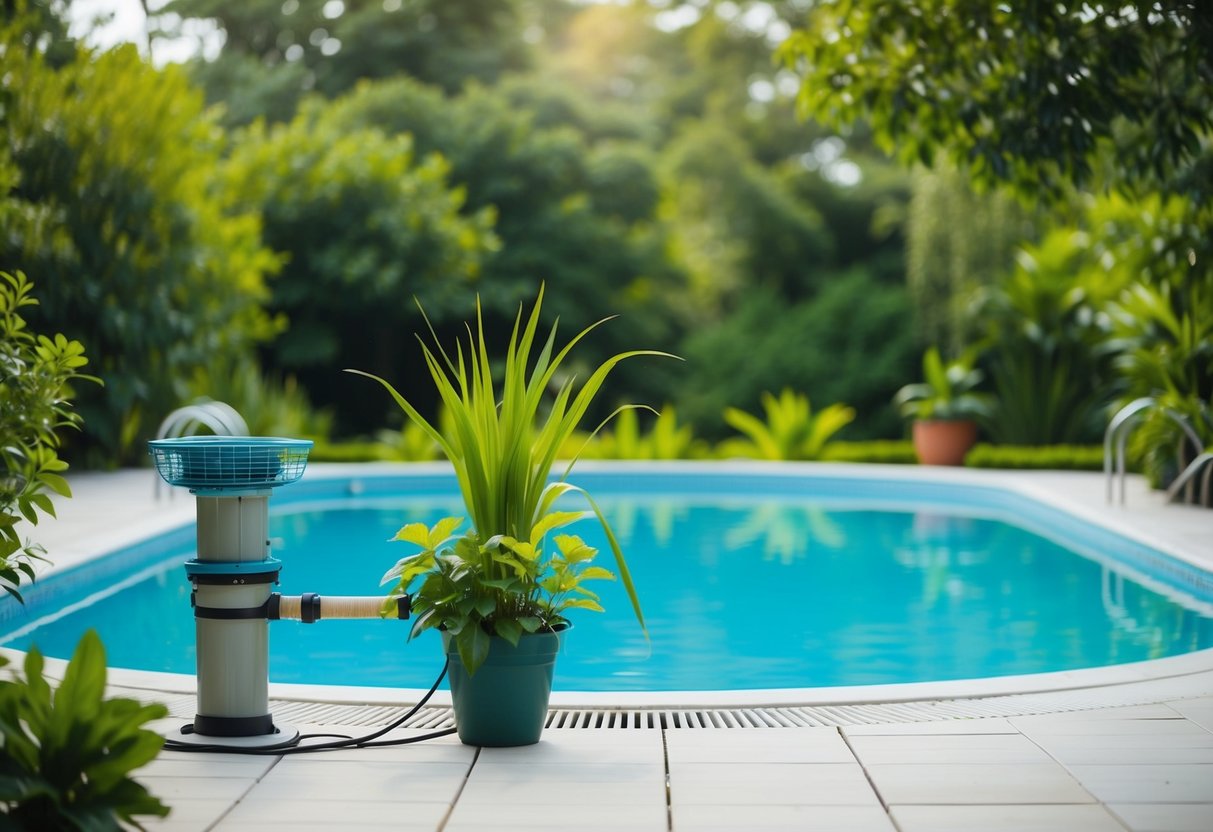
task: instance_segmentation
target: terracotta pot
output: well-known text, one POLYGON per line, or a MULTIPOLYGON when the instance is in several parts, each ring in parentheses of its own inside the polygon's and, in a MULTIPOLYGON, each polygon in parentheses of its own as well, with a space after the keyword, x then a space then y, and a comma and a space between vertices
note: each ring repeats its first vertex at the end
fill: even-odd
POLYGON ((968 451, 976 442, 977 426, 972 420, 918 420, 913 423, 912 432, 913 444, 920 463, 928 465, 963 465, 964 459, 968 451))

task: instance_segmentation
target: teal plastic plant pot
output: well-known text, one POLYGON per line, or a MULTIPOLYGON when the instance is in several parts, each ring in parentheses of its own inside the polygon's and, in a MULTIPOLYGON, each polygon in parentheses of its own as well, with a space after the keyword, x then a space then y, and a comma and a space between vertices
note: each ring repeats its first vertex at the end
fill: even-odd
POLYGON ((539 741, 546 719, 555 662, 567 626, 560 631, 549 633, 523 634, 516 648, 500 637, 492 637, 487 659, 474 675, 467 674, 451 635, 443 631, 443 644, 449 660, 448 673, 458 735, 464 744, 494 747, 530 745, 539 741))

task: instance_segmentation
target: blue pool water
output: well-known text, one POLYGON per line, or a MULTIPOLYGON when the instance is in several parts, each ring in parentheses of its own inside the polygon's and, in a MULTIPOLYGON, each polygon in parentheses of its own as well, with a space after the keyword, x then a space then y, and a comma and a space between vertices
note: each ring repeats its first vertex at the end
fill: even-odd
MULTIPOLYGON (((606 614, 578 613, 556 667, 556 687, 563 690, 716 690, 859 685, 986 677, 1104 666, 1178 654, 1213 646, 1213 581, 1209 574, 1021 496, 990 488, 867 479, 730 473, 724 476, 646 471, 641 474, 593 472, 575 478, 595 494, 623 543, 646 615, 650 639, 646 641, 618 584, 600 584, 606 614)), ((27 607, 0 600, 0 645, 67 657, 86 628, 97 628, 106 646, 111 666, 194 673, 193 621, 183 561, 194 555, 192 525, 42 581, 27 592, 27 607)), ((271 504, 272 553, 283 561, 281 593, 379 594, 378 577, 411 548, 388 540, 402 524, 461 513, 453 482, 447 477, 399 476, 357 480, 307 480, 276 492, 271 504)), ((407 642, 407 624, 390 621, 323 621, 313 626, 284 621, 270 624, 272 681, 426 688, 441 665, 436 633, 407 642)), ((611 557, 593 523, 577 530, 603 549, 603 566, 611 557)))

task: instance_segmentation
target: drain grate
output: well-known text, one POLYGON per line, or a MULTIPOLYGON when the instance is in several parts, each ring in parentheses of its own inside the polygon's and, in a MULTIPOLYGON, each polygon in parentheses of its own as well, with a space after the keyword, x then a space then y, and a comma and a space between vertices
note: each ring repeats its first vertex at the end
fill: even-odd
MULTIPOLYGON (((844 705, 708 708, 553 708, 549 712, 545 728, 552 730, 601 729, 641 730, 807 728, 919 722, 1048 714, 1156 703, 1161 701, 1213 695, 1213 673, 1200 673, 1172 683, 1164 696, 1157 686, 1148 682, 1111 686, 980 698, 844 705)), ((408 709, 402 706, 337 704, 273 699, 270 710, 280 722, 348 726, 381 726, 400 718, 408 709)), ((188 719, 194 717, 195 697, 159 694, 143 690, 120 691, 123 695, 165 703, 173 717, 188 719)), ((455 725, 450 707, 428 707, 422 709, 402 727, 437 731, 455 725)))

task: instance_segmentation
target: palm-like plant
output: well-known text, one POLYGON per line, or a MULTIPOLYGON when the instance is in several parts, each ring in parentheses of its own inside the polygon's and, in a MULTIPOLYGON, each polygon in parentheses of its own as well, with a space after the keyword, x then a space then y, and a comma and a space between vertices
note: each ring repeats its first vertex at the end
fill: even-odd
POLYGON ((770 460, 814 460, 819 458, 824 447, 833 436, 855 418, 855 409, 843 404, 833 404, 814 414, 807 396, 785 387, 777 398, 768 392, 762 394, 762 403, 766 418, 765 422, 751 414, 736 408, 727 408, 723 414, 726 422, 749 438, 745 440, 733 440, 722 443, 721 451, 722 455, 738 455, 770 460))
POLYGON ((579 387, 572 375, 559 382, 554 399, 545 406, 545 395, 572 348, 605 320, 584 329, 557 351, 555 324, 534 356, 543 289, 526 321, 520 308, 506 352, 501 385, 494 384, 479 303, 475 332, 469 328, 467 343, 460 342, 453 360, 438 344, 432 327, 433 349, 420 338, 424 359, 445 410, 444 424, 436 428, 385 379, 353 369, 383 385, 412 422, 435 442, 452 465, 473 528, 462 540, 450 540, 460 521, 451 517, 429 530, 417 524, 403 527, 396 538, 422 546, 420 553, 401 560, 384 578, 395 582, 393 594, 406 593, 417 578, 423 581, 413 601, 414 635, 430 628, 443 628, 453 637, 468 672, 474 672, 486 658, 491 634, 516 644, 523 633, 550 630, 564 624, 563 610, 577 606, 598 610, 597 597, 579 581, 614 576, 589 564, 597 552, 574 535, 557 536, 557 554, 544 554, 546 534, 590 515, 597 518, 613 552, 616 570, 643 629, 643 615, 630 573, 615 535, 592 497, 566 480, 576 460, 575 455, 557 481, 548 481, 560 449, 577 429, 613 367, 630 357, 667 354, 642 349, 618 354, 599 365, 579 387), (557 499, 575 493, 587 500, 591 511, 556 511, 557 499))
POLYGON ((933 346, 926 350, 923 358, 924 382, 906 385, 899 390, 894 399, 894 403, 904 417, 922 420, 955 420, 989 416, 992 408, 992 398, 987 394, 976 392, 975 388, 982 382, 983 374, 973 364, 972 356, 968 355, 945 365, 937 348, 933 346))

